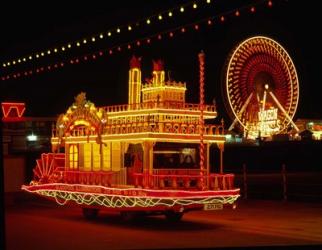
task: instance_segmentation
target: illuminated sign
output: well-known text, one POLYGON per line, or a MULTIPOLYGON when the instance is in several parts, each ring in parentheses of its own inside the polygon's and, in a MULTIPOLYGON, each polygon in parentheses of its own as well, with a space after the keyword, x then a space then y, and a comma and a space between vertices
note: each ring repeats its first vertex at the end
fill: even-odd
POLYGON ((2 108, 3 118, 4 121, 8 120, 22 120, 23 115, 25 111, 25 103, 7 102, 2 102, 1 104, 2 108))
POLYGON ((280 128, 278 121, 278 109, 274 108, 272 109, 271 109, 259 111, 258 115, 259 117, 259 129, 261 132, 261 136, 270 136, 273 134, 278 132, 280 128))

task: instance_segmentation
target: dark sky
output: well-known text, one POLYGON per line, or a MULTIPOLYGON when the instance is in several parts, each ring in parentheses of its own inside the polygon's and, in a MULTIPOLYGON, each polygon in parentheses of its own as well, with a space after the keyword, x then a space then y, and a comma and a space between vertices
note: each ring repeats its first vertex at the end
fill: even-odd
MULTIPOLYGON (((321 45, 319 21, 319 9, 314 1, 273 1, 275 7, 271 9, 259 9, 256 14, 242 13, 240 17, 228 17, 226 22, 221 25, 218 21, 211 29, 202 25, 199 32, 188 31, 184 36, 175 34, 174 38, 160 41, 153 41, 151 45, 145 45, 128 51, 124 51, 89 62, 76 65, 70 65, 57 70, 15 80, 1 81, 1 98, 6 101, 25 101, 27 105, 27 116, 48 116, 63 113, 73 101, 74 96, 83 91, 87 92, 87 97, 97 105, 123 104, 127 102, 127 92, 129 60, 133 54, 142 56, 143 79, 151 77, 152 59, 162 58, 165 62, 165 68, 174 80, 188 82, 188 102, 198 102, 198 52, 203 49, 206 54, 206 99, 210 104, 215 97, 218 105, 219 118, 223 117, 230 122, 223 104, 221 89, 222 70, 229 53, 237 43, 253 35, 266 35, 280 42, 293 58, 300 81, 300 105, 295 117, 322 118, 320 100, 321 68, 321 45)), ((40 51, 104 31, 117 26, 126 24, 190 1, 176 1, 170 0, 150 1, 136 0, 138 1, 96 2, 76 2, 72 5, 52 1, 35 4, 12 2, 1 8, 1 37, 0 58, 2 62, 15 57, 21 57, 36 51, 40 51)), ((169 21, 165 21, 161 24, 148 26, 140 23, 136 30, 129 34, 125 32, 111 42, 105 40, 92 46, 88 46, 72 50, 57 57, 49 57, 27 64, 18 70, 34 69, 39 66, 98 51, 98 48, 109 48, 114 45, 129 41, 194 21, 198 18, 218 14, 246 3, 260 1, 232 0, 217 0, 212 8, 194 13, 188 11, 179 18, 179 14, 169 21)), ((1 71, 1 75, 12 72, 1 71)))

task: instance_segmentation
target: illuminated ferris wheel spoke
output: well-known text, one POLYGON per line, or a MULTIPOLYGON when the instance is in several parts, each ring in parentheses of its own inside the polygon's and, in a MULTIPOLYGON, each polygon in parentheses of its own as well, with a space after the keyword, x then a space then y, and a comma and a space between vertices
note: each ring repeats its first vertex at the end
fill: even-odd
POLYGON ((285 110, 278 100, 272 92, 269 92, 269 93, 278 107, 283 113, 288 120, 296 130, 298 133, 299 131, 299 129, 298 128, 291 118, 285 110))
POLYGON ((232 130, 239 119, 240 118, 236 118, 238 117, 242 117, 241 116, 248 105, 253 95, 253 93, 251 93, 242 107, 239 113, 238 114, 229 128, 229 132, 230 131, 232 130))

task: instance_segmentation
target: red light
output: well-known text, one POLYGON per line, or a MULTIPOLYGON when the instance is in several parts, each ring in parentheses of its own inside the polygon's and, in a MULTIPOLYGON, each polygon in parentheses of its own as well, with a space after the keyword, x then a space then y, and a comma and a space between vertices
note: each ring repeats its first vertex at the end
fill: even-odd
POLYGON ((16 74, 14 74, 13 77, 16 78, 16 74))
POLYGON ((49 69, 47 70, 51 70, 51 66, 46 67, 49 69))
POLYGON ((136 45, 137 43, 137 46, 139 46, 141 45, 140 41, 137 41, 136 45))
POLYGON ((56 64, 53 66, 56 68, 58 68, 58 65, 56 64))
POLYGON ((36 72, 39 73, 41 71, 38 69, 36 69, 36 72))
POLYGON ((251 12, 254 13, 255 11, 255 7, 251 7, 251 12))
POLYGON ((161 33, 159 36, 158 34, 158 39, 161 40, 162 38, 161 33))
POLYGON ((63 67, 64 65, 64 63, 61 63, 60 66, 63 67))
POLYGON ((173 32, 170 32, 169 35, 171 37, 173 37, 174 33, 173 35, 173 32))
MULTIPOLYGON (((8 74, 7 79, 10 79, 10 76, 8 74)), ((26 73, 26 72, 25 71, 25 73, 26 73)))
POLYGON ((268 1, 268 6, 271 7, 272 7, 273 4, 272 1, 268 1))
POLYGON ((208 25, 212 25, 212 21, 210 20, 208 20, 207 23, 208 25))
POLYGON ((113 51, 111 50, 109 50, 109 54, 113 54, 113 51))
POLYGON ((20 73, 17 74, 19 78, 21 75, 20 73))
POLYGON ((75 62, 72 60, 70 60, 70 63, 73 64, 75 62))
POLYGON ((223 16, 222 15, 220 19, 222 23, 223 22, 225 21, 225 17, 223 16))
POLYGON ((44 67, 41 67, 41 71, 44 71, 44 67))
POLYGON ((129 49, 131 49, 131 45, 130 44, 126 47, 129 49))
MULTIPOLYGON (((29 74, 26 72, 24 72, 24 75, 27 76, 29 74)), ((9 79, 9 76, 7 76, 7 79, 9 79)))
POLYGON ((147 40, 148 45, 151 41, 150 39, 147 39, 147 40))
POLYGON ((186 31, 185 28, 181 28, 181 32, 184 33, 186 31))
POLYGON ((240 12, 238 10, 235 12, 235 16, 238 16, 236 17, 240 16, 240 12))
POLYGON ((33 74, 32 70, 30 70, 29 73, 31 76, 33 74))
POLYGON ((79 63, 79 59, 78 58, 74 61, 77 63, 79 63))
POLYGON ((99 55, 102 56, 103 54, 102 50, 101 52, 100 50, 99 55))
POLYGON ((197 24, 194 26, 195 30, 198 30, 199 28, 199 26, 197 24))
POLYGON ((92 57, 95 61, 96 58, 96 55, 94 54, 93 53, 92 57))
POLYGON ((87 56, 84 56, 84 60, 86 61, 88 59, 87 56))
POLYGON ((4 81, 5 79, 5 77, 0 78, 4 81))
POLYGON ((121 47, 118 47, 118 51, 121 51, 121 47))

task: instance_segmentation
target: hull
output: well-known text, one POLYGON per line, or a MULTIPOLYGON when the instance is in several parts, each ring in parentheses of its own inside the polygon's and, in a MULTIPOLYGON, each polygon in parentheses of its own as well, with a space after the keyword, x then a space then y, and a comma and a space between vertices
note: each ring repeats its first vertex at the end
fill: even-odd
POLYGON ((73 184, 52 183, 50 184, 44 184, 25 186, 22 187, 23 190, 48 198, 55 200, 58 204, 62 205, 75 204, 83 206, 97 207, 102 209, 121 210, 175 210, 186 211, 196 209, 203 209, 206 204, 216 204, 221 206, 234 205, 239 196, 239 189, 215 191, 210 190, 204 191, 197 190, 193 191, 179 190, 159 190, 136 188, 115 188, 100 186, 73 184))

